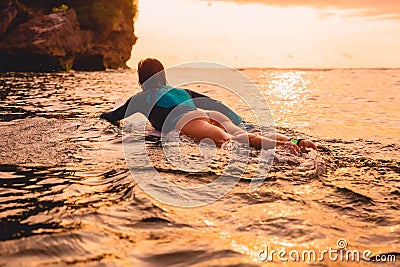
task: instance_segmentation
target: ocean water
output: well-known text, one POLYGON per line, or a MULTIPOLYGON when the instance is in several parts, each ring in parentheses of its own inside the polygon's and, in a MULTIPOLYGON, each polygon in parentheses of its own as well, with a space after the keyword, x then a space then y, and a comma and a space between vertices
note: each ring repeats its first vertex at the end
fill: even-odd
MULTIPOLYGON (((348 250, 371 251, 373 255, 396 255, 398 265, 400 249, 400 69, 344 69, 320 70, 241 69, 261 91, 272 112, 277 132, 311 139, 318 145, 318 151, 296 156, 277 148, 273 165, 262 184, 255 192, 249 192, 250 176, 256 172, 257 152, 252 151, 248 170, 231 192, 212 204, 195 208, 180 208, 161 203, 144 192, 135 181, 126 163, 122 142, 123 134, 121 129, 97 118, 101 112, 112 108, 118 98, 126 99, 138 90, 136 74, 132 71, 81 72, 61 73, 0 73, 0 266, 257 266, 306 265, 303 261, 283 263, 276 258, 269 262, 260 262, 259 250, 311 250, 338 249, 337 241, 345 238, 348 250)), ((215 158, 200 171, 185 170, 172 164, 165 158, 159 139, 133 130, 129 144, 146 141, 147 152, 157 171, 170 181, 181 185, 196 186, 211 182, 223 172, 229 157, 226 148, 217 149, 215 158)), ((251 131, 258 131, 250 107, 235 96, 211 84, 189 84, 190 88, 221 100, 242 115, 251 131)), ((347 262, 326 258, 321 262, 312 262, 313 266, 375 266, 368 262, 347 262)), ((198 144, 184 138, 182 151, 190 159, 201 160, 198 144)), ((141 178, 152 180, 152 173, 140 171, 141 178)))

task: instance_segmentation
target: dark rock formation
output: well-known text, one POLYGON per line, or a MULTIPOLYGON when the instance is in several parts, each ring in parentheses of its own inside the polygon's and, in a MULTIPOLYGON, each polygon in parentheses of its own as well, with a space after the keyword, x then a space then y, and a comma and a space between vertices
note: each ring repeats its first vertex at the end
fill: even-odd
POLYGON ((62 6, 66 11, 59 8, 52 8, 53 12, 46 10, 57 1, 52 0, 42 1, 37 0, 31 6, 22 4, 17 1, 0 0, 0 71, 57 71, 73 69, 78 70, 102 70, 106 68, 126 68, 126 62, 130 57, 132 46, 135 42, 136 38, 133 33, 133 24, 134 10, 132 6, 132 0, 117 0, 118 4, 100 5, 105 0, 89 0, 85 1, 67 0, 68 6, 62 6), (76 11, 72 7, 76 5, 76 11), (132 8, 127 10, 127 6, 132 8))
POLYGON ((35 17, 19 25, 9 34, 5 35, 0 44, 0 70, 23 71, 53 71, 68 70, 72 67, 75 57, 85 51, 85 44, 89 43, 93 39, 89 32, 85 32, 80 29, 74 10, 70 9, 69 11, 35 17))
POLYGON ((12 2, 7 2, 9 1, 1 3, 0 4, 0 36, 2 36, 10 26, 12 22, 16 17, 17 13, 17 11, 16 7, 12 5, 12 2))

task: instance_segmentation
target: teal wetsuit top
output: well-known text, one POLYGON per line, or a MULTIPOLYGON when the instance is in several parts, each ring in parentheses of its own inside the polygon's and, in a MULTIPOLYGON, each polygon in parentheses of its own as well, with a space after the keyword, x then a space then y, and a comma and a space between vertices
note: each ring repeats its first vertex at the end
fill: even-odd
POLYGON ((131 97, 124 105, 113 111, 103 113, 100 117, 110 121, 115 122, 139 112, 146 116, 154 128, 159 131, 166 133, 174 129, 176 124, 183 115, 198 108, 218 111, 227 116, 234 124, 239 125, 242 121, 241 117, 221 102, 199 93, 186 89, 175 88, 167 85, 164 85, 157 89, 153 90, 147 90, 139 93, 131 97))

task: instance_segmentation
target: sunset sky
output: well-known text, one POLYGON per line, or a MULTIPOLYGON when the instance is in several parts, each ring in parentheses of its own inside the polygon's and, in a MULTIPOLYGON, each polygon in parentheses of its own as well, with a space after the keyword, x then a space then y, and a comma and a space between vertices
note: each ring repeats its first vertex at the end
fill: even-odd
POLYGON ((138 60, 145 57, 157 57, 168 66, 195 60, 218 62, 235 67, 304 67, 308 68, 387 67, 400 67, 400 3, 396 0, 330 0, 218 0, 214 1, 200 0, 139 0, 139 13, 135 23, 135 33, 139 38, 132 52, 132 58, 127 64, 135 69, 138 60))

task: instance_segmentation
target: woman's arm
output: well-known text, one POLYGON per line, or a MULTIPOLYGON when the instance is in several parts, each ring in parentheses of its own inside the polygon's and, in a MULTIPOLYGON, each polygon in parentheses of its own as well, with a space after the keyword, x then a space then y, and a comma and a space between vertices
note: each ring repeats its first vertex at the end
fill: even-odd
POLYGON ((137 112, 138 112, 138 107, 140 104, 138 100, 138 95, 134 95, 136 96, 133 96, 125 102, 125 104, 114 110, 107 112, 102 113, 100 116, 101 119, 104 119, 108 121, 113 124, 115 124, 126 117, 128 117, 137 112), (133 101, 132 103, 130 102, 133 101), (128 109, 129 106, 129 111, 128 109))
POLYGON ((191 96, 194 103, 197 107, 208 110, 214 110, 220 112, 229 118, 235 125, 240 125, 238 124, 242 123, 242 118, 232 110, 220 101, 214 99, 200 93, 187 89, 185 89, 189 94, 191 96))

